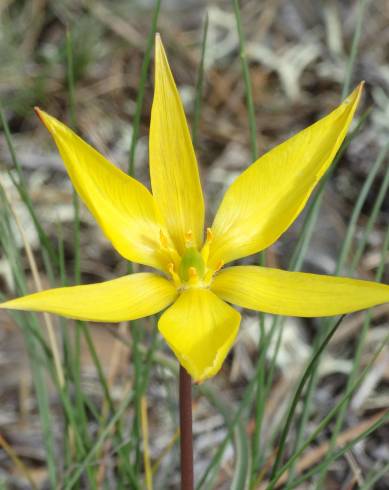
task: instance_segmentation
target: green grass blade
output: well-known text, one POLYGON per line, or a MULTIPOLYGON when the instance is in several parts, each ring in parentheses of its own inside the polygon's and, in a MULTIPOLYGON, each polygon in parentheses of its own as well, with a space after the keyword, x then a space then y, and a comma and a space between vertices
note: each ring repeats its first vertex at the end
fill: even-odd
MULTIPOLYGON (((44 372, 44 364, 42 361, 45 351, 42 347, 48 348, 43 339, 39 341, 41 337, 40 333, 33 319, 32 324, 28 321, 19 322, 26 345, 29 356, 32 377, 38 405, 44 444, 46 454, 49 480, 54 489, 57 484, 57 474, 58 470, 55 458, 55 447, 52 417, 50 413, 49 398, 44 372), (39 332, 39 337, 33 334, 39 332)), ((0 240, 3 250, 11 265, 16 285, 22 294, 27 291, 27 280, 21 266, 22 262, 19 251, 11 225, 12 214, 9 208, 9 204, 1 184, 0 189, 1 201, 0 240)), ((15 314, 11 316, 16 319, 20 319, 22 314, 15 314)), ((30 314, 27 319, 31 318, 30 314)))
POLYGON ((257 379, 255 403, 255 424, 252 445, 252 458, 253 462, 252 467, 252 478, 254 478, 257 471, 261 465, 263 460, 263 451, 261 451, 261 436, 263 419, 265 411, 265 407, 267 398, 267 381, 265 377, 266 373, 266 361, 268 349, 275 330, 271 328, 267 335, 264 326, 264 321, 260 317, 260 329, 259 352, 259 356, 257 374, 257 379))
MULTIPOLYGON (((66 45, 67 75, 68 87, 69 113, 70 125, 73 130, 77 129, 76 103, 75 98, 74 62, 73 55, 73 40, 71 31, 68 29, 66 33, 66 45)), ((74 248, 73 246, 74 254, 74 276, 75 284, 80 284, 81 280, 80 251, 80 205, 78 196, 76 191, 73 189, 73 205, 74 213, 73 232, 74 248)))
POLYGON ((344 99, 348 94, 350 90, 352 74, 356 62, 358 51, 359 44, 362 33, 362 29, 365 16, 365 11, 368 1, 369 0, 359 0, 358 5, 358 14, 356 26, 353 37, 350 55, 348 59, 345 78, 343 85, 342 92, 342 99, 344 99))
POLYGON ((7 171, 12 181, 27 209, 30 215, 39 238, 42 249, 46 251, 49 257, 49 260, 46 259, 43 253, 42 253, 47 272, 51 279, 53 276, 52 268, 51 264, 57 264, 57 260, 55 251, 47 235, 41 225, 38 217, 34 209, 22 171, 21 166, 17 157, 13 142, 11 133, 3 111, 0 105, 0 117, 4 132, 7 147, 10 154, 13 166, 16 171, 18 177, 17 181, 11 171, 7 171))
POLYGON ((42 426, 42 431, 46 452, 47 464, 50 483, 52 488, 56 488, 58 483, 57 474, 59 469, 55 454, 55 435, 53 429, 54 425, 50 410, 49 395, 47 389, 47 384, 44 370, 40 363, 35 361, 39 347, 37 346, 34 338, 26 331, 24 335, 30 356, 30 363, 39 410, 39 413, 42 426))
MULTIPOLYGON (((220 462, 226 448, 230 440, 233 435, 236 424, 245 417, 245 413, 250 409, 255 392, 257 376, 257 371, 256 372, 245 389, 242 400, 233 417, 231 417, 230 421, 227 425, 228 430, 227 434, 222 442, 218 447, 212 459, 203 474, 199 479, 196 489, 200 490, 208 479, 214 469, 220 462)), ((258 363, 257 370, 258 370, 260 366, 258 363)))
POLYGON ((74 68, 73 45, 73 39, 71 30, 67 28, 66 33, 66 46, 67 76, 68 104, 69 102, 69 119, 71 128, 75 130, 77 127, 76 104, 75 93, 75 83, 74 68))
POLYGON ((272 468, 271 478, 274 477, 281 463, 285 448, 286 441, 296 408, 302 392, 305 385, 312 373, 312 371, 315 367, 319 358, 332 337, 340 325, 345 316, 344 314, 336 323, 327 334, 316 350, 314 352, 308 365, 303 374, 291 403, 285 425, 282 431, 279 443, 279 447, 276 456, 274 464, 272 468))
POLYGON ((78 481, 83 473, 91 464, 95 456, 101 448, 103 443, 110 434, 113 428, 128 407, 133 397, 133 393, 131 392, 124 400, 118 408, 113 416, 104 429, 100 434, 96 442, 82 460, 79 466, 75 470, 71 476, 67 481, 64 490, 70 490, 74 488, 74 484, 78 481))
POLYGON ((201 114, 201 106, 203 90, 204 74, 204 68, 206 48, 208 31, 209 20, 208 13, 206 13, 204 21, 201 48, 201 54, 200 63, 198 71, 195 92, 194 114, 192 128, 192 139, 194 148, 198 147, 197 146, 198 138, 198 133, 199 125, 201 114))
POLYGON ((389 474, 389 463, 388 463, 381 468, 375 468, 369 472, 369 473, 365 479, 364 483, 359 487, 359 490, 368 490, 372 488, 374 488, 375 483, 382 477, 389 474))
POLYGON ((257 139, 257 134, 255 114, 249 68, 246 55, 245 46, 245 38, 242 25, 239 3, 239 0, 232 0, 239 41, 239 51, 245 90, 246 100, 246 104, 248 112, 248 119, 250 135, 250 139, 252 160, 254 161, 258 158, 257 139))
POLYGON ((355 382, 346 392, 341 400, 335 404, 335 405, 319 424, 316 428, 298 450, 288 458, 288 460, 280 469, 271 481, 267 489, 268 490, 273 490, 279 479, 286 471, 290 469, 306 449, 314 442, 317 437, 328 425, 332 419, 336 416, 343 405, 349 401, 355 390, 360 385, 380 354, 386 346, 389 340, 389 334, 387 334, 376 351, 372 356, 370 360, 355 382))
MULTIPOLYGON (((231 427, 231 435, 234 435, 235 447, 235 460, 234 475, 230 487, 231 490, 246 490, 249 486, 251 470, 251 459, 249 442, 243 421, 235 416, 234 419, 236 418, 236 423, 232 424, 233 421, 230 415, 231 410, 229 406, 222 398, 208 383, 199 387, 201 393, 207 397, 208 399, 223 416, 229 428, 231 427)), ((197 487, 197 488, 201 488, 201 480, 197 487)), ((213 465, 212 470, 216 467, 213 465)))
MULTIPOLYGON (((342 428, 348 405, 344 404, 337 416, 331 438, 329 450, 323 463, 322 468, 316 488, 320 488, 324 482, 331 459, 331 454, 335 449, 338 436, 342 428), (324 464, 326 461, 328 464, 324 464)), ((366 315, 360 334, 359 334, 354 357, 352 369, 347 381, 346 390, 354 383, 360 365, 362 354, 371 320, 370 309, 366 315)), ((389 248, 389 227, 388 229, 383 244, 379 266, 377 270, 375 280, 379 282, 382 278, 386 259, 389 248)))
POLYGON ((377 175, 382 165, 385 160, 389 150, 389 144, 382 149, 370 170, 366 179, 360 191, 350 219, 346 233, 337 262, 335 273, 337 275, 342 272, 347 258, 350 252, 351 246, 356 234, 356 227, 363 207, 377 175))
POLYGON ((157 31, 157 27, 160 9, 161 0, 156 0, 155 6, 153 10, 151 26, 147 39, 145 55, 142 63, 140 81, 137 94, 136 105, 132 129, 133 127, 130 148, 128 170, 129 175, 134 176, 134 168, 136 152, 136 148, 138 140, 142 110, 143 110, 143 105, 146 83, 151 59, 151 55, 153 48, 155 35, 157 31))
MULTIPOLYGON (((330 464, 335 461, 346 453, 356 445, 356 444, 364 439, 389 421, 389 410, 384 414, 374 423, 366 430, 358 436, 338 450, 331 454, 330 464)), ((325 462, 320 464, 308 471, 301 477, 293 482, 290 488, 297 488, 306 480, 313 476, 323 468, 327 463, 325 462)))
POLYGON ((369 216, 365 229, 358 243, 356 251, 353 257, 352 262, 351 269, 355 270, 359 263, 361 259, 367 244, 370 235, 377 220, 380 209, 381 209, 388 190, 389 184, 389 167, 387 167, 386 171, 377 195, 375 202, 374 202, 372 211, 369 216))

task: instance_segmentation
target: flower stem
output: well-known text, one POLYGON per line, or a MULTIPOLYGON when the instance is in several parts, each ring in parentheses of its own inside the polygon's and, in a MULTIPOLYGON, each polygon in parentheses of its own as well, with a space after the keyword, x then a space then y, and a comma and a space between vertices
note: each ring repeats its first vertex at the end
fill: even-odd
POLYGON ((182 366, 180 366, 179 391, 180 423, 180 438, 181 460, 181 490, 194 490, 193 454, 192 414, 192 381, 190 376, 182 366))

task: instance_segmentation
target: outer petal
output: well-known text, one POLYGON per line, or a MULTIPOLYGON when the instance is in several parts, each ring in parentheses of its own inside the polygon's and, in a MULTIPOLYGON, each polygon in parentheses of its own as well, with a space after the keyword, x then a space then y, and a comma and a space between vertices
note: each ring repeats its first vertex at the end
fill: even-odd
POLYGON ((210 250, 210 266, 221 260, 225 263, 260 251, 271 245, 291 225, 303 208, 316 184, 330 165, 346 134, 359 100, 362 87, 361 83, 348 98, 333 112, 270 151, 260 158, 238 177, 227 191, 215 218, 212 228, 214 238, 210 250))
POLYGON ((246 308, 257 310, 272 314, 306 317, 316 317, 337 315, 360 310, 384 303, 389 302, 389 286, 373 282, 340 277, 286 271, 255 266, 238 266, 225 269, 216 275, 211 286, 212 291, 224 300, 246 308))
POLYGON ((203 232, 204 216, 204 204, 196 159, 183 108, 160 38, 157 34, 156 41, 155 66, 155 89, 151 115, 150 138, 150 167, 151 181, 153 194, 166 221, 169 232, 179 251, 184 252, 184 234, 191 230, 197 246, 201 245, 203 232))
POLYGON ((153 273, 139 273, 96 284, 59 288, 47 290, 5 302, 0 304, 0 308, 54 313, 63 316, 81 320, 87 320, 99 322, 117 322, 136 319, 156 313, 163 309, 173 302, 177 294, 176 290, 169 281, 153 273))
POLYGON ((218 372, 236 337, 240 321, 240 314, 207 289, 194 289, 185 290, 173 305, 161 316, 158 326, 160 331, 178 359, 195 381, 201 381, 214 375, 218 372))
POLYGON ((63 124, 43 111, 37 109, 37 113, 53 137, 61 155, 73 184, 82 199, 96 219, 107 237, 122 256, 132 261, 158 268, 163 270, 164 264, 161 258, 159 239, 160 231, 163 227, 157 207, 151 194, 143 185, 120 170, 63 124))

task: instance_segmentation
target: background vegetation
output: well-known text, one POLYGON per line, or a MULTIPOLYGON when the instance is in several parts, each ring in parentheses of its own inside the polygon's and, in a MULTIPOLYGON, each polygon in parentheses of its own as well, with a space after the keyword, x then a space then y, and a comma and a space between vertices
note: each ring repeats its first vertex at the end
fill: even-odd
MULTIPOLYGON (((0 279, 3 298, 50 286, 101 281, 126 273, 128 265, 113 251, 84 207, 78 203, 53 144, 31 109, 36 104, 68 123, 114 162, 148 183, 147 140, 153 88, 151 60, 154 30, 160 31, 191 123, 205 188, 210 219, 226 187, 255 157, 331 110, 361 80, 367 80, 365 94, 358 118, 326 181, 320 186, 295 226, 260 259, 271 266, 389 281, 387 268, 389 243, 387 190, 389 183, 389 4, 384 0, 266 1, 226 1, 164 0, 161 5, 145 0, 3 0, 0 4, 0 92, 2 131, 0 138, 0 279)), ((198 489, 389 488, 388 418, 389 392, 388 305, 370 311, 324 321, 262 317, 246 312, 238 341, 218 377, 195 388, 195 470, 198 489)), ((0 489, 87 488, 173 489, 178 487, 177 363, 156 332, 156 319, 120 325, 90 325, 30 314, 0 313, 0 489)))

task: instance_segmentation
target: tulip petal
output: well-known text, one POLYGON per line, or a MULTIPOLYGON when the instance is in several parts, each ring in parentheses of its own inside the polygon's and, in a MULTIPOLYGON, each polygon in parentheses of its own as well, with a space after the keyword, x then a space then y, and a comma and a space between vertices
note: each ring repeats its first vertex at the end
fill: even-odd
POLYGON ((183 292, 172 306, 161 316, 158 326, 161 333, 177 357, 181 365, 185 368, 195 381, 201 381, 214 375, 218 372, 236 337, 240 322, 240 314, 207 289, 193 288, 183 292))
POLYGON ((211 286, 212 291, 224 300, 246 308, 279 315, 306 317, 317 317, 337 315, 360 310, 384 303, 389 302, 389 286, 374 282, 340 277, 286 271, 256 266, 237 266, 224 269, 216 275, 211 286))
POLYGON ((214 239, 210 247, 209 263, 211 267, 221 261, 225 263, 260 251, 271 245, 293 222, 302 210, 315 186, 331 163, 345 137, 358 103, 363 85, 361 83, 348 98, 333 112, 273 149, 260 158, 239 176, 226 192, 212 226, 214 239))
POLYGON ((155 66, 155 87, 150 126, 150 172, 153 195, 164 217, 171 236, 179 252, 183 253, 185 248, 184 237, 189 230, 193 233, 193 238, 197 247, 201 245, 203 236, 204 216, 204 203, 196 159, 182 104, 160 38, 157 34, 156 41, 155 66))
POLYGON ((53 137, 61 155, 69 175, 74 186, 84 202, 96 219, 106 236, 121 255, 131 261, 137 262, 164 270, 166 266, 161 254, 159 241, 160 231, 163 227, 160 214, 153 198, 149 191, 143 185, 120 170, 63 124, 43 111, 37 109, 37 113, 53 137))
POLYGON ((67 287, 51 289, 22 297, 0 304, 0 308, 18 310, 23 310, 52 313, 75 319, 102 322, 118 322, 136 319, 157 313, 173 302, 177 295, 177 291, 170 282, 162 277, 152 273, 140 273, 129 275, 116 279, 96 284, 67 287))

